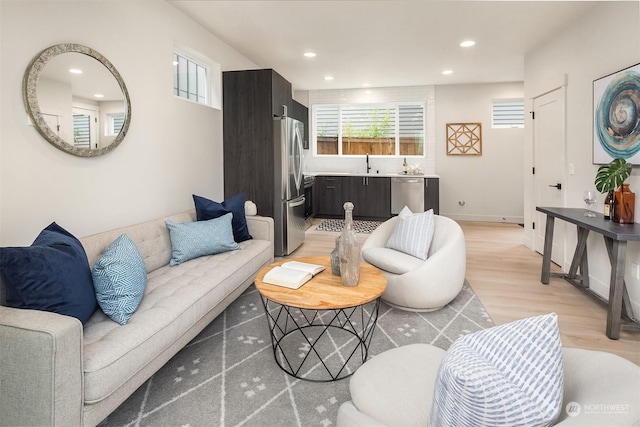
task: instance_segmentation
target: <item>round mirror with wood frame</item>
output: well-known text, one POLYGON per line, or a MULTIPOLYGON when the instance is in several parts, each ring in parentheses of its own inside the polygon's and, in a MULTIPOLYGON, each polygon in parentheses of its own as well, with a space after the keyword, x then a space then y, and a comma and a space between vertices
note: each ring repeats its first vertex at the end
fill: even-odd
POLYGON ((68 43, 54 45, 45 49, 34 58, 28 66, 23 79, 23 98, 28 115, 39 133, 50 143, 60 150, 80 157, 93 157, 105 154, 116 148, 125 137, 131 121, 131 107, 129 95, 123 79, 111 62, 94 49, 79 44, 68 43), (76 67, 76 63, 84 65, 76 67))

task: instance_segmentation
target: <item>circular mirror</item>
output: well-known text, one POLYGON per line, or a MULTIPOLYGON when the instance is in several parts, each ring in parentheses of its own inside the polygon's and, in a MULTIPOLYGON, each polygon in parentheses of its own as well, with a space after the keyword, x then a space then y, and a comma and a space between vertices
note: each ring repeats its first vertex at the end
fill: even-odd
POLYGON ((108 153, 118 146, 127 133, 131 118, 131 111, 129 95, 124 82, 117 70, 106 58, 93 49, 77 44, 58 44, 44 50, 32 60, 25 73, 23 84, 23 96, 27 112, 37 130, 45 139, 58 148, 68 153, 85 157, 92 157, 108 153))

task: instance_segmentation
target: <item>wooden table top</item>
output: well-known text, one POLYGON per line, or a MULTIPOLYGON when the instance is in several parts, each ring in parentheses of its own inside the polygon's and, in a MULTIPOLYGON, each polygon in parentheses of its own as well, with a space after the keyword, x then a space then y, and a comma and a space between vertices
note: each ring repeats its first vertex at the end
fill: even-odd
POLYGON ((382 294, 386 287, 386 278, 381 270, 367 263, 362 262, 360 266, 360 275, 358 285, 353 287, 343 286, 340 276, 336 276, 331 273, 330 258, 326 257, 307 257, 284 259, 264 267, 259 271, 255 279, 255 284, 261 295, 272 301, 283 305, 305 309, 324 310, 345 308, 358 306, 374 300, 382 294), (263 283, 262 280, 265 274, 272 268, 289 261, 297 261, 323 265, 327 268, 298 289, 290 289, 285 287, 263 283))

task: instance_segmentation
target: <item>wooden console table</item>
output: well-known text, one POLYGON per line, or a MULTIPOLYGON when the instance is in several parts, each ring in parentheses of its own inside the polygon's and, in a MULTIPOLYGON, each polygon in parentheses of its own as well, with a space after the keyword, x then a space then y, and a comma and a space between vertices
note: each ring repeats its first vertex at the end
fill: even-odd
POLYGON ((640 224, 621 224, 604 219, 604 215, 597 213, 595 218, 583 216, 587 210, 576 208, 538 207, 535 209, 547 215, 545 234, 541 280, 542 284, 548 284, 551 275, 550 266, 554 227, 554 219, 558 218, 577 226, 578 240, 570 269, 568 274, 553 274, 559 276, 598 299, 608 304, 606 335, 611 339, 619 339, 619 329, 640 330, 640 324, 634 317, 624 279, 627 241, 640 241, 640 224), (589 282, 587 248, 587 237, 591 230, 603 236, 611 265, 611 273, 608 302, 589 288, 589 282), (627 318, 622 322, 623 314, 627 318), (580 267, 580 275, 576 274, 580 267))

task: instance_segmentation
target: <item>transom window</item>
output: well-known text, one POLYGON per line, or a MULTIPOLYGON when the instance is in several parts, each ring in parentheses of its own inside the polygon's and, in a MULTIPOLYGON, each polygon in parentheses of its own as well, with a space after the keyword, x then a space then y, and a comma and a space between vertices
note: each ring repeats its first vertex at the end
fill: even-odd
POLYGON ((341 156, 360 155, 401 156, 424 156, 425 115, 424 110, 424 104, 408 104, 360 104, 316 105, 312 106, 313 122, 313 139, 317 155, 337 155, 341 156))
POLYGON ((191 100, 204 105, 209 105, 209 70, 207 64, 201 62, 178 51, 175 51, 173 56, 174 74, 173 82, 174 95, 183 98, 191 100))
POLYGON ((116 113, 114 114, 108 114, 108 130, 107 135, 114 136, 119 134, 123 126, 125 119, 125 113, 116 113))
POLYGON ((524 128, 524 99, 503 99, 501 100, 494 100, 492 104, 492 128, 524 128))

